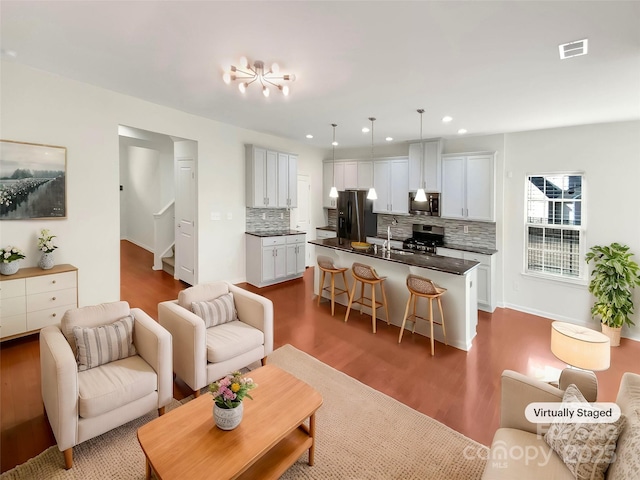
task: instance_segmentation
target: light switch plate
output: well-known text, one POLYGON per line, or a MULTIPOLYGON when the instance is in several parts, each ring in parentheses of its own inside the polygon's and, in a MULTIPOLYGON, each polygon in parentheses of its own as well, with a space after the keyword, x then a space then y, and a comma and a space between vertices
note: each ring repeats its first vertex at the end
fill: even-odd
POLYGON ((215 221, 219 221, 221 218, 220 212, 211 212, 211 220, 215 221))

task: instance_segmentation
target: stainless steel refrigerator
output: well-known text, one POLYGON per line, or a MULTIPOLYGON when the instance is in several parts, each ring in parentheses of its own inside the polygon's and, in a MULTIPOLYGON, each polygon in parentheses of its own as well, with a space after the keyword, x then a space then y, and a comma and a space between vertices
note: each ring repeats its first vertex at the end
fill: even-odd
POLYGON ((373 211, 373 201, 366 199, 367 191, 346 190, 338 192, 338 196, 337 211, 338 215, 337 224, 337 234, 340 241, 344 240, 365 242, 367 236, 376 236, 377 232, 377 216, 373 211))

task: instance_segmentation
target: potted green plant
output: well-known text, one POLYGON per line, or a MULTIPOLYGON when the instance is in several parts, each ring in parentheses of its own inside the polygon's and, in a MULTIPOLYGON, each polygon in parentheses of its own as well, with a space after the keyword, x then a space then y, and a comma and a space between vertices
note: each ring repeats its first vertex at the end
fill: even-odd
POLYGON ((593 319, 599 317, 602 325, 602 331, 610 337, 612 346, 619 346, 620 340, 620 331, 623 325, 634 326, 631 316, 633 312, 633 289, 640 284, 639 265, 632 260, 633 254, 629 252, 629 246, 613 243, 607 246, 593 246, 586 256, 587 263, 593 262, 594 267, 588 289, 594 295, 596 300, 591 310, 593 319))

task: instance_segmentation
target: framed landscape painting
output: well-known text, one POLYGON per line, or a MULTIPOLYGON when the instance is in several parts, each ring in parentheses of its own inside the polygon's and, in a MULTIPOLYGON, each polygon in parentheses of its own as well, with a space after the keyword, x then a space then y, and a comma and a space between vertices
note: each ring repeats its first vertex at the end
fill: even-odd
POLYGON ((0 220, 12 220, 54 218, 66 218, 66 148, 64 147, 0 140, 0 220))

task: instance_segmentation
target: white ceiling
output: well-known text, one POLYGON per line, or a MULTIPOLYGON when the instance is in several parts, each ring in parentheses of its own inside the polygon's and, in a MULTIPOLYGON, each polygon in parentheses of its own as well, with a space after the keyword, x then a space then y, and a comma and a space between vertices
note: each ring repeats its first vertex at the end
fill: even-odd
POLYGON ((326 147, 331 145, 331 123, 338 123, 337 138, 341 147, 370 145, 370 135, 360 132, 370 116, 376 116, 375 142, 380 145, 389 134, 397 143, 420 138, 418 108, 424 108, 424 137, 455 137, 459 128, 468 129, 468 136, 640 118, 640 2, 596 1, 561 2, 557 1, 411 1, 326 1, 262 2, 226 1, 5 1, 0 2, 2 58, 230 124, 326 147), (267 99, 252 86, 244 97, 235 86, 222 83, 223 66, 237 63, 241 55, 270 64, 277 61, 283 71, 297 74, 288 98, 275 92, 267 99), (560 61, 557 45, 588 37, 590 54, 560 61), (449 125, 440 121, 445 114, 455 118, 449 125), (307 132, 316 137, 306 141, 307 132))

